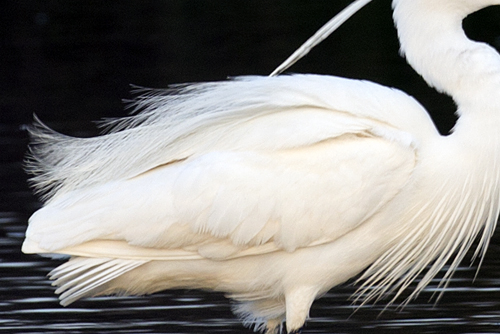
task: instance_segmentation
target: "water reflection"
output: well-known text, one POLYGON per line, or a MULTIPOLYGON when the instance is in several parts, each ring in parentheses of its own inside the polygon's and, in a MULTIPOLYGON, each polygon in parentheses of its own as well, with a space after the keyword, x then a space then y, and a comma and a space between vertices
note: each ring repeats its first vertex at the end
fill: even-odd
MULTIPOLYGON (((129 83, 158 87, 177 82, 222 79, 228 75, 268 73, 314 30, 348 1, 294 1, 286 2, 261 0, 233 5, 233 0, 216 2, 179 0, 164 2, 92 2, 92 9, 82 2, 53 1, 40 2, 7 1, 3 12, 8 29, 2 45, 11 57, 1 63, 5 68, 0 96, 0 153, 0 333, 249 333, 232 315, 229 302, 220 294, 195 291, 169 291, 146 297, 116 297, 85 300, 65 308, 60 307, 45 274, 61 263, 36 256, 22 255, 19 251, 28 217, 39 206, 26 185, 21 163, 28 139, 21 125, 30 123, 33 111, 62 132, 86 136, 96 133, 90 121, 105 116, 123 116, 121 98, 128 97, 129 83)), ((348 284, 334 289, 313 305, 306 333, 494 333, 500 331, 500 240, 497 232, 476 282, 472 283, 476 269, 464 266, 456 273, 447 292, 436 306, 427 301, 435 292, 439 293, 437 280, 416 300, 402 310, 391 308, 384 311, 384 305, 365 305, 358 310, 347 300, 356 288, 348 284)), ((397 45, 392 27, 388 1, 379 0, 366 9, 345 29, 295 67, 294 71, 328 73, 369 79, 404 89, 417 97, 432 111, 436 111, 435 118, 444 132, 451 126, 453 106, 449 100, 427 88, 397 55, 397 45), (436 116, 444 111, 447 117, 436 116), (373 22, 367 30, 366 21, 373 22)), ((498 39, 500 16, 498 10, 472 22, 487 22, 489 27, 476 35, 493 42, 498 39), (496 35, 484 36, 495 29, 496 35)))

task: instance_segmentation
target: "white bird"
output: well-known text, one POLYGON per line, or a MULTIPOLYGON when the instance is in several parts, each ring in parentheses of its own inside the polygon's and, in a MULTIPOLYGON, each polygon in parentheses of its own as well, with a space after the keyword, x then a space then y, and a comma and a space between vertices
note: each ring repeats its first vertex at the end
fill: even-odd
MULTIPOLYGON (((140 114, 108 123, 113 129, 105 135, 88 139, 73 138, 59 134, 38 123, 34 126, 29 171, 35 174, 34 185, 44 194, 45 205, 31 216, 23 248, 24 253, 68 254, 71 259, 51 272, 63 306, 83 297, 108 294, 146 294, 170 288, 195 288, 222 291, 237 302, 233 309, 246 325, 271 333, 281 332, 284 320, 288 334, 298 331, 305 324, 311 304, 328 290, 365 270, 357 297, 361 303, 389 295, 396 299, 420 273, 426 272, 406 302, 416 296, 450 259, 450 266, 442 281, 445 285, 474 240, 481 233, 477 255, 483 256, 495 227, 500 205, 500 55, 488 45, 468 40, 460 24, 468 14, 491 5, 500 5, 500 0, 393 0, 394 16, 404 56, 429 85, 453 97, 460 117, 451 135, 441 136, 422 105, 403 92, 370 82, 318 75, 284 75, 269 77, 241 77, 229 81, 180 85, 168 90, 147 91, 135 102, 140 114)), ((323 31, 304 48, 302 54, 327 35, 323 31)), ((371 0, 357 0, 349 15, 371 0)))

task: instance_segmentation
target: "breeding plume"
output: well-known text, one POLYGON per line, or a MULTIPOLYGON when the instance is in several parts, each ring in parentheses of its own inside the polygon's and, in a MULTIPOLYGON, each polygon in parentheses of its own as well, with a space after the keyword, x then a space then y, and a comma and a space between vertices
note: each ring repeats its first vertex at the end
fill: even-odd
MULTIPOLYGON (((24 253, 66 254, 72 258, 50 273, 64 306, 84 297, 108 294, 146 294, 170 288, 196 288, 221 291, 236 301, 234 311, 246 325, 271 333, 281 332, 285 320, 287 333, 297 332, 304 324, 314 300, 337 285, 362 272, 357 299, 360 304, 387 295, 391 304, 419 274, 424 274, 406 302, 416 296, 447 262, 450 266, 442 281, 444 286, 475 239, 479 236, 478 257, 483 255, 494 229, 500 206, 500 55, 490 46, 467 39, 460 23, 469 14, 490 5, 500 5, 500 0, 393 0, 394 17, 404 56, 429 85, 451 96, 457 105, 459 119, 451 135, 441 136, 424 108, 416 100, 402 92, 370 82, 318 75, 284 75, 241 77, 226 81, 180 85, 167 90, 145 90, 135 103, 138 115, 108 122, 109 132, 96 138, 80 139, 58 134, 37 121, 31 130, 33 140, 27 170, 34 174, 32 182, 46 204, 31 217, 23 248, 24 253)), ((273 74, 282 72, 369 0, 359 0, 333 20, 273 74)))

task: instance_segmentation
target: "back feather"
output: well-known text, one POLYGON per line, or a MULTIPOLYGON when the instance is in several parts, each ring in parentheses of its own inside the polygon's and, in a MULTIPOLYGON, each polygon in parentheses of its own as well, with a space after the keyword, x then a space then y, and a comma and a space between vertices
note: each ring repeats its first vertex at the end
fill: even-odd
MULTIPOLYGON (((335 111, 405 131, 412 132, 419 128, 422 133, 421 139, 437 132, 428 116, 417 102, 402 92, 368 82, 316 75, 296 75, 272 77, 241 77, 228 81, 173 86, 167 90, 142 90, 134 105, 137 115, 122 119, 105 121, 102 126, 110 128, 108 135, 91 138, 74 138, 57 133, 37 120, 30 131, 32 142, 26 164, 27 171, 35 176, 30 180, 44 200, 48 201, 55 196, 77 189, 116 180, 131 178, 159 166, 218 149, 237 149, 225 136, 240 124, 262 116, 284 112, 299 108, 316 108, 335 111)), ((263 137, 260 143, 261 147, 246 147, 246 149, 278 149, 298 147, 305 145, 297 138, 290 142, 267 141, 263 137)))

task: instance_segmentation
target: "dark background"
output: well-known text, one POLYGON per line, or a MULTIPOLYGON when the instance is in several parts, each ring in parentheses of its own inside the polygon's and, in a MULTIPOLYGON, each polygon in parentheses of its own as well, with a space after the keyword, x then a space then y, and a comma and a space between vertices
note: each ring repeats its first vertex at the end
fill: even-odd
MULTIPOLYGON (((46 0, 34 1, 1 1, 0 27, 0 333, 98 333, 227 333, 246 332, 230 312, 229 303, 222 295, 195 291, 173 291, 142 298, 101 298, 80 302, 67 308, 60 307, 53 295, 53 289, 43 276, 59 262, 21 254, 19 249, 29 215, 40 205, 31 194, 22 171, 22 161, 28 141, 25 128, 34 113, 50 126, 63 133, 79 136, 90 136, 98 133, 92 120, 125 115, 123 99, 131 99, 130 84, 158 88, 181 82, 223 80, 229 76, 253 74, 267 75, 323 24, 351 1, 323 0, 170 0, 160 1, 46 0)), ((355 288, 348 284, 335 289, 314 304, 306 333, 483 333, 500 331, 500 263, 497 259, 500 241, 497 233, 477 280, 472 284, 476 267, 468 268, 468 262, 456 274, 450 289, 436 306, 427 303, 437 282, 433 283, 420 298, 402 311, 391 309, 379 316, 383 303, 361 309, 354 314, 348 298, 355 288)), ((447 97, 436 93, 425 84, 398 55, 398 45, 391 18, 390 0, 375 0, 308 55, 288 71, 326 74, 371 80, 389 86, 397 87, 416 97, 428 110, 442 133, 446 134, 455 122, 453 102, 447 97)), ((500 49, 500 8, 490 8, 470 16, 464 25, 469 36, 500 49)))

